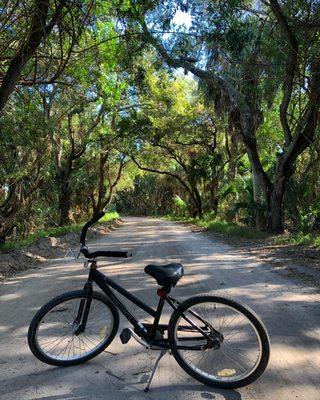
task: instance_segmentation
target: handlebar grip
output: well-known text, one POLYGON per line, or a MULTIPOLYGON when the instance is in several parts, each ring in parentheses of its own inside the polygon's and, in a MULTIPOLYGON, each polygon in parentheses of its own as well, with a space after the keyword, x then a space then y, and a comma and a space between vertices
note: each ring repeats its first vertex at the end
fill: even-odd
POLYGON ((132 257, 132 253, 127 251, 109 251, 107 256, 111 257, 128 258, 132 257))
POLYGON ((81 250, 82 254, 87 258, 104 257, 111 257, 124 258, 128 258, 132 257, 132 253, 127 251, 108 251, 100 250, 92 252, 91 253, 85 245, 81 250))

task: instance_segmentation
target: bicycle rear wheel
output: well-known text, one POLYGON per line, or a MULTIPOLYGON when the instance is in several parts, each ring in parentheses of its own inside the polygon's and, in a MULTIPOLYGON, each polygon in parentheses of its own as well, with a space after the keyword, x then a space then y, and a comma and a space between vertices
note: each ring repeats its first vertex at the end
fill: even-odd
POLYGON ((270 349, 268 336, 265 328, 257 316, 245 306, 230 299, 212 296, 198 296, 189 299, 182 303, 172 315, 168 329, 168 336, 173 355, 180 366, 190 375, 202 383, 215 387, 230 389, 246 386, 257 379, 263 372, 268 364, 270 349), (200 327, 207 337, 215 338, 219 337, 217 346, 212 344, 195 326, 200 327))
POLYGON ((40 360, 51 365, 62 366, 69 366, 82 363, 94 357, 103 351, 113 340, 117 332, 119 324, 119 313, 115 306, 111 303, 107 297, 97 292, 93 292, 91 304, 86 326, 85 331, 77 334, 79 310, 81 303, 84 305, 87 299, 87 292, 84 290, 80 290, 66 293, 56 297, 43 306, 35 315, 30 324, 28 335, 28 344, 33 354, 40 360))

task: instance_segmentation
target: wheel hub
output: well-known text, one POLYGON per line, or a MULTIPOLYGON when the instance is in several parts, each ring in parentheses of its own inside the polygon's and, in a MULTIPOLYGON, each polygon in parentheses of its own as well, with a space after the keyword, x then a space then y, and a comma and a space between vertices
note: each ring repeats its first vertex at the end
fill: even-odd
POLYGON ((208 349, 218 350, 221 346, 221 342, 222 343, 224 339, 223 335, 219 332, 211 332, 210 337, 211 338, 207 339, 207 344, 204 346, 205 350, 208 349))

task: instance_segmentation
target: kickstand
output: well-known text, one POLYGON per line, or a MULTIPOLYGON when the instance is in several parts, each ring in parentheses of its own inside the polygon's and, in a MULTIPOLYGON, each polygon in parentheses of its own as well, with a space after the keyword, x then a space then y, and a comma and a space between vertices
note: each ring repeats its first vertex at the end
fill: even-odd
POLYGON ((149 379, 147 383, 147 386, 145 387, 144 392, 148 392, 150 387, 150 385, 156 370, 161 359, 166 353, 166 350, 164 349, 162 349, 159 355, 151 372, 149 379))

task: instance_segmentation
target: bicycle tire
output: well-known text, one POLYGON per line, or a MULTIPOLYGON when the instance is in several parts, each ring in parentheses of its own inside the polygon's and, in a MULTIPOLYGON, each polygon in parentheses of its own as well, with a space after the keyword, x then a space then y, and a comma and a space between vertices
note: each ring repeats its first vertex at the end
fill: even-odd
POLYGON ((266 368, 269 360, 270 352, 270 345, 268 335, 265 327, 259 318, 250 308, 231 299, 214 296, 195 296, 184 301, 173 313, 170 319, 168 329, 168 338, 172 353, 175 359, 182 369, 195 379, 209 386, 226 389, 234 389, 248 385, 260 377, 266 368), (255 328, 259 336, 261 343, 261 355, 259 363, 255 369, 247 376, 245 378, 234 381, 224 381, 221 379, 210 379, 197 372, 194 367, 190 366, 182 356, 177 346, 177 342, 176 327, 181 317, 182 313, 186 312, 189 308, 203 303, 213 303, 226 305, 236 310, 247 318, 255 328))
POLYGON ((83 299, 87 298, 87 292, 84 290, 76 290, 78 291, 73 291, 62 294, 54 298, 40 308, 31 321, 28 332, 28 343, 31 351, 39 360, 50 365, 63 366, 70 366, 83 363, 95 357, 108 347, 113 340, 118 330, 119 324, 119 312, 112 302, 105 296, 97 292, 92 292, 92 299, 100 302, 106 306, 111 312, 113 319, 113 324, 111 328, 110 333, 106 339, 89 354, 70 360, 61 360, 53 358, 46 354, 40 346, 38 342, 37 335, 39 325, 46 315, 57 306, 74 299, 83 299))

